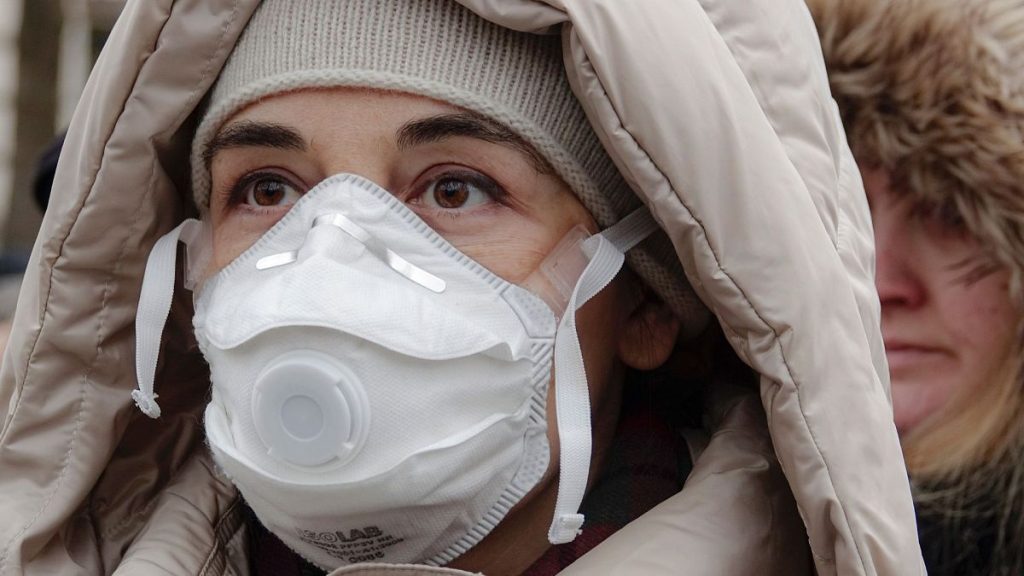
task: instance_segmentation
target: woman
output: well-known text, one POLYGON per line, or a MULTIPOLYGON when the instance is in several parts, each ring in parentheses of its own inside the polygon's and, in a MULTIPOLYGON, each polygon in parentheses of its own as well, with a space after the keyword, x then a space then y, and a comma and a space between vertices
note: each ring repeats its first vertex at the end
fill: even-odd
POLYGON ((0 570, 11 571, 238 573, 278 540, 325 571, 370 560, 426 563, 495 573, 676 573, 681 563, 702 574, 806 573, 813 562, 820 574, 921 573, 908 490, 889 411, 875 308, 871 305, 867 213, 827 99, 821 64, 806 51, 815 41, 802 4, 767 2, 756 15, 722 4, 583 5, 564 10, 536 1, 268 1, 132 3, 115 31, 73 126, 22 305, 2 382, 8 409, 2 441, 4 531, 0 570), (628 386, 623 371, 656 367, 703 325, 680 273, 684 268, 740 356, 760 372, 762 403, 724 394, 729 380, 716 376, 704 415, 713 436, 688 438, 694 463, 683 488, 623 527, 590 513, 609 466, 601 462, 628 386), (599 264, 561 277, 560 240, 578 224, 584 230, 584 258, 599 264), (190 247, 182 279, 173 275, 179 236, 190 247), (423 359, 467 360, 437 377, 423 359), (195 314, 171 289, 196 286, 195 314), (523 418, 493 418, 509 403, 530 408, 523 418), (281 395, 278 378, 303 388, 303 394, 281 395), (245 528, 273 533, 249 547, 245 528), (678 68, 668 75, 653 63, 668 61, 678 68), (149 419, 135 413, 126 397, 131 394, 149 419), (627 251, 630 272, 616 274, 627 251), (194 210, 201 223, 181 223, 194 210))
POLYGON ((1024 5, 994 0, 877 2, 873 0, 811 1, 819 28, 830 79, 871 204, 877 252, 877 285, 882 307, 882 329, 891 376, 894 416, 915 488, 921 541, 930 574, 1019 574, 1024 572, 1024 391, 1021 356, 1024 195, 1024 96, 1024 5))

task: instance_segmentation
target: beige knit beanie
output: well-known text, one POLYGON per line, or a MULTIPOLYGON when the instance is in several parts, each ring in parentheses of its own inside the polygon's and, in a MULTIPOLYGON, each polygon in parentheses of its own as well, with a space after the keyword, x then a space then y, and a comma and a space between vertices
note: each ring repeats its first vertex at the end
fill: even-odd
MULTIPOLYGON (((194 199, 204 214, 209 201, 209 174, 202 158, 203 148, 224 122, 246 106, 271 95, 300 89, 351 86, 399 91, 434 98, 484 115, 512 129, 535 148, 574 192, 603 229, 641 206, 641 201, 625 183, 593 131, 564 74, 560 37, 520 33, 488 22, 452 0, 265 0, 253 15, 212 90, 193 143, 192 159, 194 199)), ((694 336, 706 326, 709 314, 690 287, 667 236, 659 231, 627 255, 627 263, 681 317, 683 338, 694 336)))

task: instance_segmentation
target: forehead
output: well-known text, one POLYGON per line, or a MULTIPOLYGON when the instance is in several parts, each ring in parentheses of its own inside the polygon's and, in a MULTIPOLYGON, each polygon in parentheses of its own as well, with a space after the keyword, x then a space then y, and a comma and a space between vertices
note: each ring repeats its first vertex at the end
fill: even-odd
POLYGON ((484 115, 433 99, 408 93, 371 89, 343 87, 327 89, 309 89, 276 95, 258 101, 233 116, 204 144, 201 155, 208 168, 213 157, 222 149, 241 146, 254 146, 287 147, 301 149, 318 144, 328 146, 332 143, 359 142, 364 144, 375 140, 381 144, 409 148, 454 137, 468 137, 503 146, 522 154, 538 173, 553 175, 555 170, 538 151, 509 127, 484 115), (252 125, 274 126, 285 130, 251 130, 252 125))

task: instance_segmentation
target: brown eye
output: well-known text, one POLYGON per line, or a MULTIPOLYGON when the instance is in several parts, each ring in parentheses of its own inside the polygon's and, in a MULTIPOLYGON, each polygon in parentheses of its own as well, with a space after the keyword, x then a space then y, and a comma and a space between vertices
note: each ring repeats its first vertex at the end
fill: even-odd
POLYGON ((289 183, 281 178, 267 177, 256 180, 249 185, 246 197, 246 203, 253 206, 266 207, 289 205, 298 200, 300 193, 289 183))
POLYGON ((462 207, 470 197, 471 192, 469 184, 464 181, 452 178, 446 178, 438 181, 435 185, 433 193, 433 197, 437 205, 442 208, 454 209, 462 207))
POLYGON ((427 207, 440 210, 460 211, 493 201, 504 193, 490 178, 474 172, 459 172, 446 174, 428 184, 418 201, 427 207))

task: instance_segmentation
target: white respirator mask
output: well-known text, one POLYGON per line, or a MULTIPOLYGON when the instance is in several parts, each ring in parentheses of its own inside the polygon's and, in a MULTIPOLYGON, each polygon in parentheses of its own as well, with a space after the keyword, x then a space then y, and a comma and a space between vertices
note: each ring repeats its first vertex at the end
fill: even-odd
MULTIPOLYGON (((362 177, 344 174, 329 178, 308 192, 254 245, 204 283, 195 295, 194 333, 211 371, 212 399, 205 412, 206 434, 215 459, 268 529, 306 559, 328 570, 363 561, 444 565, 479 543, 540 480, 549 466, 546 403, 553 365, 556 374, 555 401, 561 451, 557 502, 548 538, 554 545, 574 540, 584 520, 578 512, 586 487, 591 455, 590 403, 585 371, 575 324, 575 311, 613 280, 623 263, 623 254, 658 227, 646 209, 640 209, 600 235, 569 234, 527 283, 531 290, 503 280, 453 247, 389 192, 362 177)), ((161 335, 172 300, 178 240, 189 245, 185 287, 191 287, 209 256, 209 226, 190 219, 158 241, 147 264, 136 324, 138 388, 132 396, 146 415, 160 416, 153 385, 161 335)))

